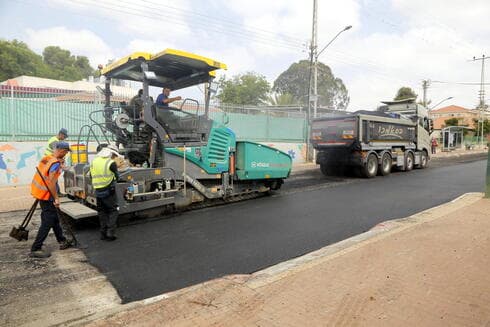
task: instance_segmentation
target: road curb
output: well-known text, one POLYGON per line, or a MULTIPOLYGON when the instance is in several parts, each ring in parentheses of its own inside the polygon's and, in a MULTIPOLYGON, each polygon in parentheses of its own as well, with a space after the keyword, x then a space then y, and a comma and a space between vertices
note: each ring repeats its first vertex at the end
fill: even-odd
POLYGON ((143 300, 121 305, 116 304, 114 308, 103 311, 72 321, 59 324, 65 326, 81 326, 101 319, 110 317, 122 312, 131 310, 164 300, 184 295, 197 290, 208 287, 213 284, 225 281, 234 283, 238 286, 242 286, 252 289, 256 289, 295 274, 354 251, 362 247, 376 242, 392 235, 428 222, 433 221, 459 209, 472 204, 483 198, 483 193, 466 193, 451 201, 423 211, 405 218, 385 221, 375 226, 366 232, 301 256, 275 265, 249 275, 229 275, 172 292, 166 293, 143 300))

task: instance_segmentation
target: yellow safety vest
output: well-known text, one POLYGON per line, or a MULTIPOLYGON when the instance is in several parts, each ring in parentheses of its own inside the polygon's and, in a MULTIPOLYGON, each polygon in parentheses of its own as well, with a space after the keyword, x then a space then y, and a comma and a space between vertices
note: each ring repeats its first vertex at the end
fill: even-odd
POLYGON ((52 136, 48 141, 45 149, 44 156, 53 155, 54 151, 55 144, 60 141, 57 136, 52 136))
POLYGON ((96 157, 92 162, 90 166, 90 172, 92 179, 92 184, 95 189, 100 189, 110 185, 114 179, 115 175, 110 169, 111 164, 115 161, 109 158, 100 157, 96 157))

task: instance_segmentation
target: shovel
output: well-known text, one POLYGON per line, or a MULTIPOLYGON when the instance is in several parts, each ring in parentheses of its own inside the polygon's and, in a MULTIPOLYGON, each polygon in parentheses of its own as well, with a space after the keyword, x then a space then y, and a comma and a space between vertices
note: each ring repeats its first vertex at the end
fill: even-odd
POLYGON ((28 239, 29 230, 26 229, 35 211, 38 204, 39 200, 36 199, 30 209, 23 221, 18 227, 13 227, 9 235, 11 237, 19 241, 27 241, 28 239))

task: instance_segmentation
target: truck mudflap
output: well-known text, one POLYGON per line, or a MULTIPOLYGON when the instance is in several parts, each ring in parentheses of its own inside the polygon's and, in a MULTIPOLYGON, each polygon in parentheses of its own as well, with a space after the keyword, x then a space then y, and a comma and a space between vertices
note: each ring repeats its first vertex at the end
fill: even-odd
POLYGON ((326 165, 326 164, 335 166, 340 165, 355 166, 359 166, 363 164, 363 160, 361 152, 361 146, 358 140, 354 140, 349 146, 340 146, 325 148, 318 149, 317 157, 316 158, 316 163, 326 165))

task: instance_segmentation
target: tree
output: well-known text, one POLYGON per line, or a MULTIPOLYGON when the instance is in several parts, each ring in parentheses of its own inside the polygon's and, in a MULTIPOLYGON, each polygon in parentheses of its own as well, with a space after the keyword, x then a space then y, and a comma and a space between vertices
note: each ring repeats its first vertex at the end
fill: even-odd
POLYGON ((280 106, 297 105, 299 101, 295 99, 293 95, 289 93, 276 93, 269 96, 267 102, 269 105, 276 106, 280 106))
POLYGON ((44 49, 43 56, 41 56, 32 51, 25 43, 16 40, 10 41, 0 40, 0 81, 23 75, 35 76, 70 81, 74 81, 82 79, 94 74, 94 70, 90 65, 87 57, 83 56, 73 56, 69 51, 56 46, 49 46, 44 49))
POLYGON ((270 89, 270 86, 265 77, 253 72, 249 72, 247 73, 233 76, 231 79, 227 80, 226 77, 222 77, 219 82, 220 84, 220 92, 216 97, 223 103, 243 105, 247 104, 250 105, 257 105, 265 103, 267 99, 267 95, 270 89))
POLYGON ((42 57, 33 52, 25 43, 17 40, 10 41, 0 40, 0 81, 2 81, 19 76, 24 75, 47 77, 49 76, 49 69, 43 62, 42 57))
POLYGON ((44 61, 52 71, 53 78, 68 81, 74 81, 83 79, 94 73, 94 69, 90 65, 87 57, 83 56, 77 56, 71 55, 70 51, 61 48, 57 46, 47 46, 43 52, 43 59, 44 61))
POLYGON ((446 120, 445 119, 445 124, 446 128, 448 126, 458 126, 459 124, 459 120, 456 118, 451 118, 446 120))
MULTIPOLYGON (((490 120, 486 119, 485 119, 483 123, 483 131, 484 135, 490 134, 490 120)), ((478 119, 473 119, 475 128, 475 134, 477 135, 481 135, 481 121, 480 123, 478 119)))
MULTIPOLYGON (((341 110, 346 110, 350 100, 347 89, 340 78, 336 78, 329 67, 319 61, 318 66, 318 79, 317 88, 319 97, 318 100, 318 105, 341 110)), ((273 91, 280 93, 290 93, 294 98, 303 103, 307 103, 310 73, 310 62, 307 60, 303 60, 294 63, 275 80, 273 87, 273 91)))
POLYGON ((398 91, 394 99, 395 101, 398 100, 402 100, 412 98, 417 98, 417 94, 409 87, 401 87, 398 91))

